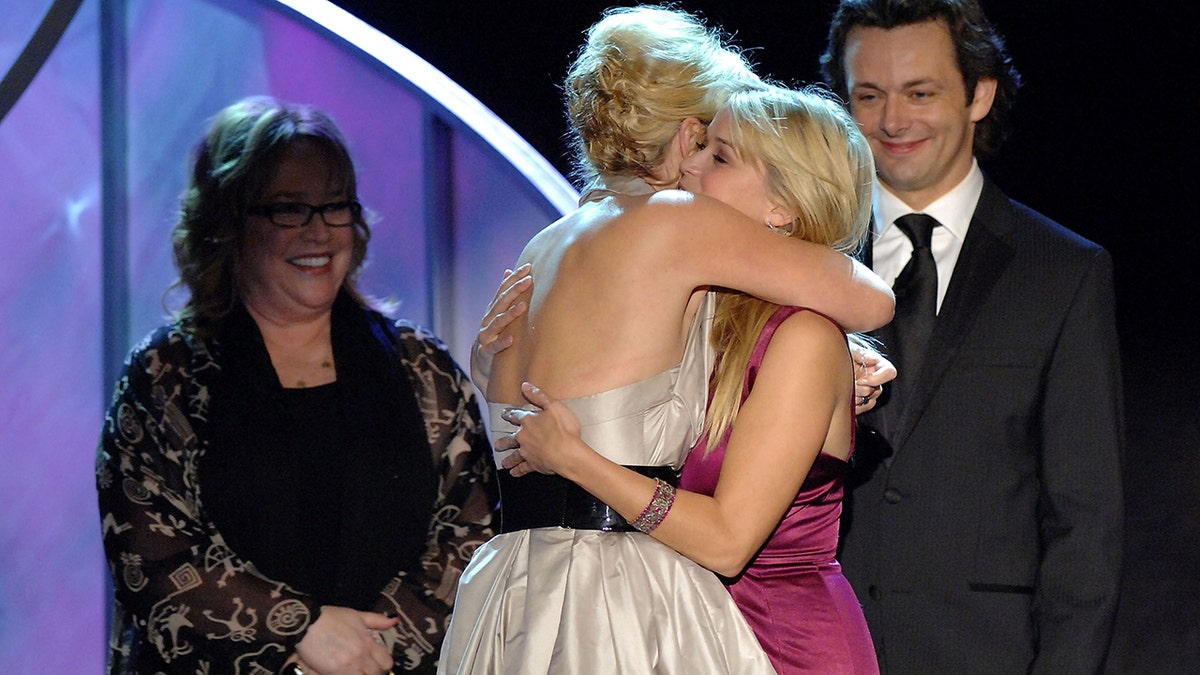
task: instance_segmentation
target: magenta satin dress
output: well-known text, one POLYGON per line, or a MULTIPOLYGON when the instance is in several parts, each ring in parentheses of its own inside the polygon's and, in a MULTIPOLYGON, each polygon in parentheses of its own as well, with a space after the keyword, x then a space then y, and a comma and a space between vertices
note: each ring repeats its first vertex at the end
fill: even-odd
MULTIPOLYGON (((879 673, 874 649, 860 604, 835 558, 847 462, 823 453, 817 457, 797 496, 772 535, 741 576, 727 581, 727 587, 779 673, 862 674, 879 673)), ((710 496, 715 491, 729 438, 728 432, 720 445, 705 457, 706 445, 703 438, 690 455, 683 468, 681 488, 710 496)), ((749 365, 742 394, 743 402, 750 392, 770 340, 782 321, 803 308, 782 307, 771 317, 758 340, 749 365)))

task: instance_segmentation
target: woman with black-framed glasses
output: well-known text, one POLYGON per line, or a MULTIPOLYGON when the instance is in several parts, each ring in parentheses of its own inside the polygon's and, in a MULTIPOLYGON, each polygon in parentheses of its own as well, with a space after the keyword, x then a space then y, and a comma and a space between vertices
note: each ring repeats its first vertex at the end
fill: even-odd
POLYGON ((314 215, 319 215, 325 224, 330 227, 348 227, 361 217, 362 207, 357 201, 341 200, 318 205, 314 205, 301 202, 290 202, 284 201, 248 208, 247 214, 266 218, 279 228, 289 229, 306 227, 311 221, 314 215))
POLYGON ((432 670, 453 598, 454 583, 467 563, 463 552, 490 538, 497 497, 489 447, 470 385, 439 340, 410 323, 390 320, 370 306, 354 285, 371 233, 357 196, 354 166, 335 122, 318 110, 256 96, 220 111, 195 153, 192 175, 173 234, 175 260, 190 297, 173 323, 154 332, 130 354, 104 426, 96 467, 105 547, 116 587, 109 673, 381 673, 400 663, 408 670, 432 670))

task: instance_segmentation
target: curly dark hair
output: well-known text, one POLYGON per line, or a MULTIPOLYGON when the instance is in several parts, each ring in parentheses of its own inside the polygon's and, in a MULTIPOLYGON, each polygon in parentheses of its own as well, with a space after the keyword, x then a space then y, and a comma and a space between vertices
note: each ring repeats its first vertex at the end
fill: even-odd
POLYGON ((854 27, 870 27, 888 29, 930 21, 942 21, 949 29, 969 103, 973 100, 976 85, 980 79, 991 78, 998 82, 991 112, 976 124, 974 135, 974 151, 985 158, 996 153, 1008 134, 1008 116, 1022 80, 1006 50, 1003 38, 986 17, 980 4, 974 0, 841 0, 832 18, 826 48, 820 59, 821 73, 828 85, 845 100, 850 100, 844 60, 847 37, 854 27))
MULTIPOLYGON (((199 329, 208 330, 229 313, 239 299, 233 265, 244 238, 247 209, 256 204, 266 190, 285 151, 300 141, 312 143, 325 155, 335 178, 343 183, 347 199, 357 201, 356 171, 340 130, 329 115, 311 106, 287 104, 270 97, 256 96, 236 102, 217 113, 193 154, 189 184, 181 198, 179 218, 172 232, 174 258, 180 277, 173 287, 187 286, 191 295, 179 313, 179 318, 193 320, 199 329)), ((353 223, 353 243, 350 269, 342 288, 361 303, 363 299, 355 287, 355 279, 364 262, 371 233, 365 217, 360 214, 353 223)))

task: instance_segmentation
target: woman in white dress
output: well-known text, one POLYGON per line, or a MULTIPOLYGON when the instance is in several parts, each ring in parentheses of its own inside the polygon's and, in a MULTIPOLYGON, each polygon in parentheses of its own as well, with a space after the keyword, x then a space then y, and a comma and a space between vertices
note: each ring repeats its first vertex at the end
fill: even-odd
MULTIPOLYGON (((891 319, 891 291, 864 267, 825 247, 798 240, 782 240, 758 222, 717 201, 674 190, 684 161, 704 140, 705 126, 732 91, 759 84, 741 56, 688 14, 659 8, 612 10, 593 27, 568 76, 566 90, 580 173, 588 185, 581 207, 536 235, 520 257, 537 269, 538 281, 525 312, 508 326, 513 342, 492 362, 486 387, 494 439, 513 431, 500 412, 523 401, 520 384, 529 379, 566 404, 580 420, 583 440, 609 459, 671 482, 699 433, 707 386, 707 287, 736 288, 778 303, 805 305, 829 314, 850 330, 867 330, 891 319)), ((635 529, 647 523, 631 523, 558 476, 532 475, 514 479, 501 471, 503 532, 476 551, 463 576, 439 666, 441 673, 770 673, 773 668, 721 582, 709 571, 635 529)))

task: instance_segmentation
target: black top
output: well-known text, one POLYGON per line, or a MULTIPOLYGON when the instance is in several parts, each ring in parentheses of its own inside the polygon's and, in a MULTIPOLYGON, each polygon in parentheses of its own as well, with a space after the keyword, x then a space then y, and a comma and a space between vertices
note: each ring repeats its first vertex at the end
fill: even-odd
POLYGON ((256 326, 244 310, 229 319, 223 332, 222 351, 227 363, 213 397, 212 444, 199 469, 204 505, 231 548, 268 576, 314 597, 318 603, 369 610, 381 589, 400 570, 413 570, 424 547, 437 482, 418 404, 405 378, 393 374, 364 331, 335 307, 333 338, 338 381, 325 386, 302 389, 282 388, 256 326))
POLYGON ((283 390, 283 408, 292 431, 290 442, 277 453, 254 452, 252 448, 228 448, 216 462, 215 453, 203 464, 206 501, 214 520, 231 546, 250 559, 261 572, 313 595, 321 604, 348 605, 350 599, 339 597, 335 581, 339 576, 340 544, 338 536, 342 518, 343 492, 356 472, 339 456, 337 439, 347 437, 347 418, 338 411, 337 382, 322 387, 283 390), (288 503, 288 509, 272 507, 288 503))

